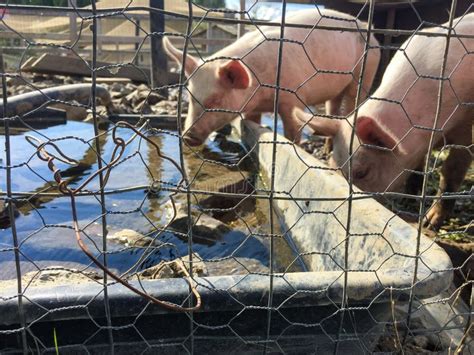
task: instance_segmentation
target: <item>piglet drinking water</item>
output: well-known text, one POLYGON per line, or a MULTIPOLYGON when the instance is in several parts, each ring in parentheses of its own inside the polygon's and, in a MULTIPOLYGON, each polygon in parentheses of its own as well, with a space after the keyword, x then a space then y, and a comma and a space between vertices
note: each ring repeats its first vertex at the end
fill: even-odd
MULTIPOLYGON (((450 38, 446 66, 443 80, 440 76, 447 40, 446 36, 432 37, 415 34, 403 44, 386 69, 380 86, 371 97, 360 106, 354 126, 354 116, 350 117, 348 121, 334 120, 312 116, 296 108, 295 115, 300 121, 307 123, 318 134, 333 137, 333 151, 332 166, 341 168, 345 176, 348 176, 348 155, 352 127, 355 126, 356 136, 353 147, 352 164, 352 178, 355 185, 364 190, 373 192, 396 191, 403 187, 411 170, 419 169, 423 167, 435 121, 438 99, 439 84, 443 85, 441 106, 435 130, 434 139, 435 147, 453 145, 442 167, 440 184, 438 193, 458 191, 472 160, 473 149, 471 131, 474 108, 474 38, 450 38)), ((438 228, 454 206, 454 201, 446 199, 434 203, 426 215, 426 223, 434 228, 438 228)), ((474 35, 474 12, 453 21, 453 35, 474 35)), ((423 30, 431 33, 448 34, 447 23, 442 26, 423 30)))
MULTIPOLYGON (((234 119, 241 112, 245 117, 258 122, 262 112, 273 112, 277 69, 280 27, 264 26, 246 34, 235 42, 206 59, 202 60, 188 55, 186 59, 185 68, 190 96, 190 103, 184 130, 184 138, 189 145, 193 146, 202 144, 211 132, 219 129, 234 119), (228 110, 232 112, 217 112, 212 109, 228 110)), ((292 115, 294 108, 325 103, 329 114, 345 114, 340 107, 345 107, 349 113, 353 110, 360 70, 365 47, 365 35, 355 32, 286 27, 284 36, 286 40, 283 46, 278 113, 282 118, 285 136, 292 141, 299 142, 301 125, 292 115)), ((349 28, 367 28, 365 24, 348 15, 332 10, 311 9, 297 12, 286 18, 286 23, 305 24, 315 26, 335 26, 349 28)), ((372 37, 369 44, 373 47, 369 51, 365 79, 363 83, 364 93, 369 90, 376 72, 380 57, 377 41, 372 37)), ((184 53, 172 46, 168 39, 164 37, 164 47, 169 57, 181 64, 184 53)))

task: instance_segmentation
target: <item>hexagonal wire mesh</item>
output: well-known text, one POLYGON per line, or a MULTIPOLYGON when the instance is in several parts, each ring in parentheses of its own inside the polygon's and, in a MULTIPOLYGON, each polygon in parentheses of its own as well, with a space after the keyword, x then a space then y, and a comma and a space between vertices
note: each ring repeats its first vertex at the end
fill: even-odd
POLYGON ((4 155, 2 159, 2 229, 0 237, 0 348, 2 353, 39 352, 219 353, 223 352, 344 353, 440 351, 458 353, 471 351, 472 280, 469 274, 472 263, 472 144, 474 19, 471 5, 450 1, 447 21, 443 24, 441 11, 425 15, 421 2, 404 0, 390 6, 372 1, 343 8, 354 15, 327 9, 324 1, 312 2, 298 13, 287 0, 272 5, 254 0, 239 10, 206 7, 199 2, 128 1, 123 4, 94 0, 83 5, 71 0, 68 7, 24 6, 8 2, 2 8, 0 37, 3 43, 2 98, 4 155), (416 19, 412 29, 403 29, 405 17, 416 19), (271 10, 276 20, 259 19, 271 10), (165 52, 174 71, 167 71, 165 52))

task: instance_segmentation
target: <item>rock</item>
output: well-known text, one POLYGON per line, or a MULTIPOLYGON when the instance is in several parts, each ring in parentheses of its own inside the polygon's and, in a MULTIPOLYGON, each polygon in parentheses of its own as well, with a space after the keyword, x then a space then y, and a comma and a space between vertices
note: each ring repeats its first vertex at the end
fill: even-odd
POLYGON ((64 84, 73 84, 75 83, 74 79, 70 77, 66 77, 64 80, 64 84))
POLYGON ((109 235, 107 237, 108 240, 118 243, 123 244, 126 246, 135 247, 146 247, 155 243, 154 239, 150 237, 144 235, 136 231, 128 229, 125 229, 109 235))
MULTIPOLYGON (((142 271, 137 274, 142 279, 154 279, 177 278, 181 278, 187 276, 183 270, 183 266, 189 271, 188 263, 189 255, 184 256, 184 257, 170 261, 162 261, 158 264, 154 266, 142 271)), ((192 268, 193 272, 193 276, 197 276, 201 277, 208 276, 207 268, 204 262, 202 262, 200 257, 197 253, 193 253, 193 264, 192 268)))
POLYGON ((127 84, 121 88, 121 92, 123 95, 127 95, 131 93, 136 90, 137 86, 131 83, 129 83, 127 84))
POLYGON ((326 161, 330 158, 330 152, 325 151, 325 138, 323 137, 318 136, 314 135, 315 136, 311 136, 306 140, 300 143, 302 147, 305 151, 319 159, 326 161))
POLYGON ((141 101, 138 105, 137 104, 135 109, 137 113, 144 114, 151 114, 152 112, 152 111, 149 104, 148 104, 146 100, 143 100, 145 101, 141 101))
POLYGON ((166 109, 154 107, 152 107, 153 112, 158 115, 164 115, 169 113, 166 109))
POLYGON ((8 77, 6 80, 7 86, 9 87, 13 87, 23 85, 26 83, 26 80, 21 77, 17 76, 19 77, 14 76, 16 77, 8 77))
POLYGON ((179 89, 177 88, 172 88, 168 90, 168 100, 173 101, 177 101, 178 99, 179 93, 179 89))
POLYGON ((47 79, 44 75, 38 74, 34 74, 31 80, 32 80, 33 83, 42 83, 46 81, 47 79))
MULTIPOLYGON (((103 106, 98 106, 96 110, 96 116, 98 123, 101 127, 103 127, 107 126, 110 122, 108 119, 108 110, 103 106)), ((91 111, 87 109, 87 116, 84 120, 84 122, 93 122, 93 115, 91 111)))
POLYGON ((113 108, 112 112, 116 114, 123 114, 130 113, 130 109, 127 106, 114 102, 113 108))
POLYGON ((136 87, 137 92, 138 91, 141 92, 146 91, 144 92, 149 92, 150 90, 150 88, 145 84, 141 84, 136 87))
POLYGON ((157 93, 153 92, 152 92, 147 96, 147 100, 148 104, 153 105, 154 105, 164 100, 165 100, 165 98, 157 93))
POLYGON ((60 85, 64 83, 64 81, 63 77, 53 75, 49 75, 48 78, 52 83, 56 85, 60 85))
POLYGON ((176 113, 177 107, 177 102, 171 101, 161 101, 155 105, 154 108, 158 110, 159 109, 163 110, 163 111, 171 114, 176 113))
POLYGON ((119 91, 121 90, 113 90, 112 88, 111 92, 111 96, 112 100, 114 100, 122 98, 124 95, 119 91))
MULTIPOLYGON (((5 203, 5 200, 0 200, 0 227, 1 229, 5 229, 10 227, 11 223, 9 212, 8 204, 5 203)), ((13 213, 15 218, 19 216, 19 213, 14 203, 13 205, 13 213)))
MULTIPOLYGON (((229 233, 232 229, 227 225, 203 213, 193 210, 191 214, 193 223, 192 236, 194 242, 203 244, 212 245, 217 241, 222 239, 225 234, 229 233)), ((180 203, 176 203, 176 214, 169 227, 172 230, 179 232, 178 237, 186 240, 188 236, 182 235, 188 233, 188 221, 187 208, 186 204, 180 203)), ((165 206, 166 214, 170 221, 173 217, 173 210, 171 202, 170 202, 165 206)))
POLYGON ((19 85, 14 92, 14 95, 22 94, 27 92, 31 92, 33 90, 30 86, 26 85, 19 85))
POLYGON ((134 91, 124 97, 121 102, 125 104, 130 104, 133 106, 135 106, 139 101, 138 91, 134 91))
POLYGON ((73 106, 69 106, 66 110, 66 114, 67 120, 82 120, 86 119, 88 114, 86 108, 82 107, 73 106))

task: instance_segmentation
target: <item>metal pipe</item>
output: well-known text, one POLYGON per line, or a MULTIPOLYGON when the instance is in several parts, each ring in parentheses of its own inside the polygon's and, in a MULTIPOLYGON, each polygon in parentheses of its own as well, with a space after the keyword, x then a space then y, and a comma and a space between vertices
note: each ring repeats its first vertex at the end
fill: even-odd
MULTIPOLYGON (((9 97, 7 101, 6 106, 2 101, 0 104, 0 110, 2 110, 6 107, 4 115, 8 117, 16 115, 22 115, 45 105, 55 103, 61 103, 72 106, 78 106, 67 101, 75 100, 84 105, 88 105, 91 100, 91 92, 92 84, 72 84, 68 85, 58 86, 45 89, 40 89, 32 87, 36 91, 9 97)), ((99 85, 95 87, 95 93, 96 97, 100 98, 103 104, 107 106, 111 104, 111 99, 109 91, 104 87, 99 85)))

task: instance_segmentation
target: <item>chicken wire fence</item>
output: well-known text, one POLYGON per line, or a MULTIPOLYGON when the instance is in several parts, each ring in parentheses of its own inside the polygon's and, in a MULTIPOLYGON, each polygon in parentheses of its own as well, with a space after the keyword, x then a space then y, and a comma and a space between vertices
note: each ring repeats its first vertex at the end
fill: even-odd
POLYGON ((279 15, 272 21, 258 19, 266 2, 250 1, 240 10, 209 8, 191 1, 111 4, 93 1, 83 8, 71 0, 69 8, 2 4, 3 69, 2 74, 2 111, 4 151, 2 158, 2 229, 0 239, 0 348, 2 353, 56 352, 199 353, 323 353, 420 352, 471 353, 472 280, 470 275, 472 224, 472 90, 474 34, 473 6, 449 2, 449 21, 427 22, 416 1, 399 2, 418 20, 414 31, 395 28, 390 6, 371 1, 359 5, 355 16, 329 10, 318 2, 295 14, 286 0, 273 4, 279 15), (171 74, 166 68, 166 51, 172 64, 183 68, 171 74), (376 17, 388 13, 386 27, 377 24, 376 17), (151 70, 143 66, 143 54, 151 59, 151 70), (51 18, 41 21, 41 10, 51 18), (214 38, 212 32, 232 38, 214 38))

